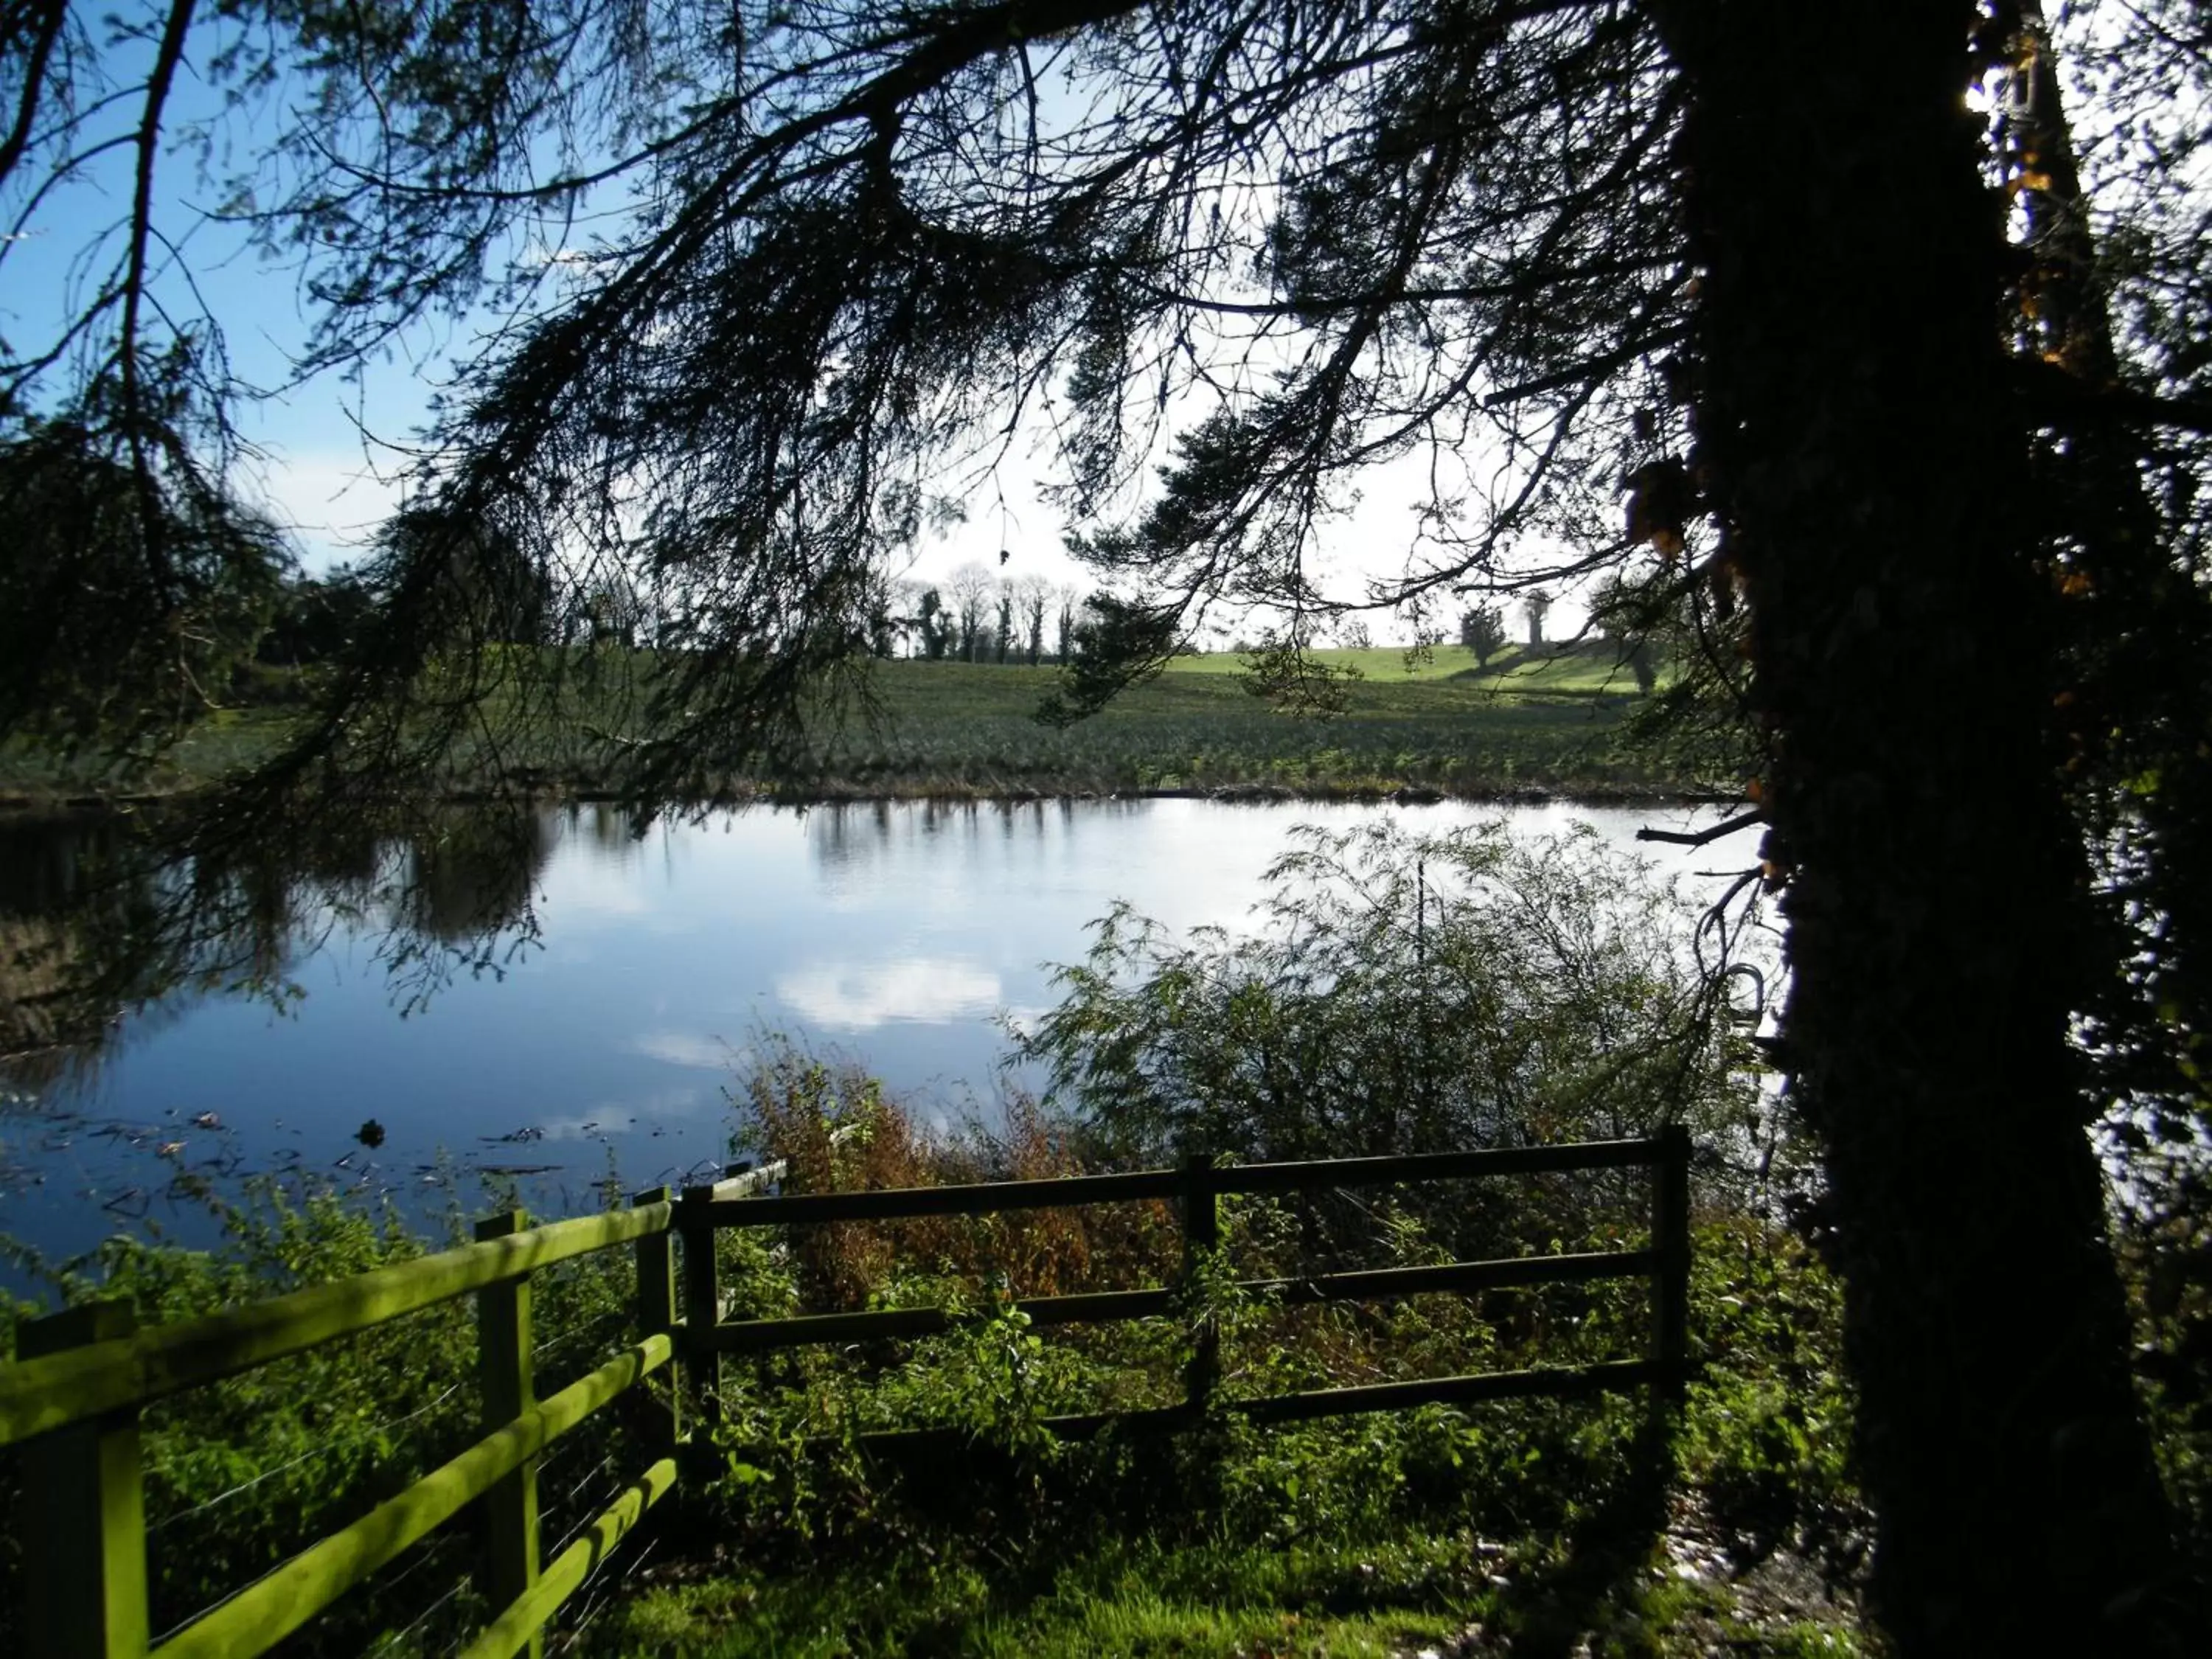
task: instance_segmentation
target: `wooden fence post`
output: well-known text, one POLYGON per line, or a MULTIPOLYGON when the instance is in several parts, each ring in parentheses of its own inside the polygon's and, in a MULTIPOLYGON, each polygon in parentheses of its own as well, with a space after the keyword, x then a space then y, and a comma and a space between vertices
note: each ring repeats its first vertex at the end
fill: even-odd
POLYGON ((720 1419, 720 1358, 711 1344, 721 1314, 714 1232, 707 1206, 714 1199, 711 1184, 684 1188, 678 1204, 678 1218, 683 1238, 684 1340, 679 1346, 699 1422, 709 1427, 720 1419))
MULTIPOLYGON (((1215 1161, 1212 1154, 1200 1153, 1186 1157, 1182 1169, 1183 1269, 1186 1288, 1195 1288, 1199 1267, 1219 1247, 1218 1199, 1212 1176, 1215 1161)), ((1219 1378, 1218 1329, 1213 1315, 1208 1310, 1194 1334, 1194 1349, 1185 1376, 1186 1405, 1194 1416, 1204 1414, 1219 1378)))
MULTIPOLYGON (((676 1284, 672 1227, 637 1239, 635 1246, 636 1322, 641 1339, 676 1328, 676 1284)), ((650 1448, 658 1455, 670 1452, 681 1438, 680 1380, 672 1367, 666 1382, 666 1406, 649 1397, 644 1408, 651 1421, 647 1431, 650 1448)), ((634 1207, 672 1202, 671 1188, 664 1185, 639 1192, 632 1199, 634 1207)))
MULTIPOLYGON (((147 1557, 138 1412, 132 1407, 52 1431, 22 1444, 23 1503, 19 1515, 24 1590, 26 1653, 59 1659, 142 1659, 150 1644, 147 1557)), ((133 1334, 137 1319, 130 1304, 119 1300, 84 1304, 24 1323, 17 1331, 17 1359, 25 1361, 133 1334)))
POLYGON ((1691 1258, 1689 1167, 1692 1147, 1688 1127, 1678 1123, 1663 1126, 1660 1134, 1660 1157, 1653 1176, 1652 1237, 1654 1255, 1652 1357, 1662 1370, 1654 1400, 1678 1407, 1684 1398, 1689 1365, 1688 1308, 1691 1258))
MULTIPOLYGON (((483 1431, 498 1431, 534 1406, 531 1288, 528 1276, 483 1288, 477 1297, 483 1431)), ((493 1607, 501 1612, 536 1586, 541 1569, 536 1457, 498 1481, 485 1495, 488 1556, 485 1590, 493 1607)), ((524 1231, 527 1224, 524 1212, 515 1209, 477 1222, 474 1237, 479 1241, 506 1237, 524 1231)), ((543 1659, 543 1630, 534 1632, 520 1650, 532 1659, 543 1659)))

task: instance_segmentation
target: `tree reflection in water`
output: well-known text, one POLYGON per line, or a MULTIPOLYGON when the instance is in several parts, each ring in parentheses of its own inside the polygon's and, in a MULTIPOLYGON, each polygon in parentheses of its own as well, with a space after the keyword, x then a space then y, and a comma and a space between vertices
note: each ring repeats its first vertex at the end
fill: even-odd
POLYGON ((90 1085, 125 1033, 150 1030, 177 1007, 210 994, 252 995, 281 1009, 301 994, 292 971, 339 928, 372 933, 397 1006, 411 1012, 457 975, 499 971, 538 939, 534 899, 558 836, 550 816, 528 802, 441 805, 384 819, 363 814, 279 840, 193 848, 157 813, 0 818, 0 1085, 11 1115, 27 1109, 66 1111, 65 1098, 90 1085))

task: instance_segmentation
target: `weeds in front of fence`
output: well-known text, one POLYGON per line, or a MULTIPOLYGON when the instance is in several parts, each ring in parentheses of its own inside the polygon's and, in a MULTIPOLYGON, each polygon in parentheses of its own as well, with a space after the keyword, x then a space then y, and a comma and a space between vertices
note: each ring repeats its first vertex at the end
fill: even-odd
MULTIPOLYGON (((609 1598, 583 1637, 594 1652, 1404 1652, 1461 1638, 1470 1625, 1534 1637, 1569 1625, 1741 1634, 1726 1586, 1688 1583, 1655 1555, 1674 1455, 1653 1447, 1643 1400, 1522 1401, 1263 1428, 1222 1410, 1199 1421, 1063 1440, 1043 1429, 1052 1415, 1172 1405, 1202 1324, 1219 1328, 1224 1401, 1348 1382, 1615 1358, 1643 1340, 1642 1289, 1634 1284, 1565 1285, 1382 1305, 1282 1307, 1236 1291, 1236 1279, 1291 1272, 1364 1248, 1365 1266, 1420 1263, 1438 1249, 1409 1193, 1368 1200, 1359 1228, 1281 1199, 1224 1199, 1222 1252, 1173 1317, 1104 1328, 1032 1328, 1008 1298, 1161 1280, 1180 1246, 1174 1218, 1158 1206, 722 1234, 720 1264, 732 1318, 780 1316, 799 1304, 801 1279, 848 1309, 947 1304, 966 1316, 941 1336, 726 1359, 714 1486, 695 1510, 712 1547, 648 1563, 649 1590, 609 1598), (1010 1226, 1050 1219, 1048 1239, 1010 1226), (885 1429, 944 1431, 885 1439, 885 1429)), ((1692 1388, 1677 1444, 1711 1523, 1764 1549, 1808 1555, 1849 1578, 1860 1523, 1839 1457, 1850 1413, 1835 1362, 1833 1288, 1799 1244, 1759 1223, 1710 1210, 1700 1215, 1695 1329, 1728 1351, 1692 1388)), ((863 1079, 790 1055, 752 1080, 763 1150, 793 1158, 793 1181, 815 1192, 1077 1172, 1081 1134, 1018 1110, 1006 1137, 932 1146, 863 1079), (823 1125, 856 1109, 873 1122, 832 1146, 823 1125)), ((1595 1204, 1584 1236, 1540 1237, 1537 1250, 1607 1248, 1644 1218, 1595 1204)), ((1833 1620, 1811 1630, 1804 1652, 1845 1652, 1833 1620)), ((1557 1225, 1561 1194, 1549 1193, 1524 1215, 1557 1225)), ((1799 1651, 1771 1620, 1756 1651, 1799 1651)))
MULTIPOLYGON (((714 1486, 696 1508, 703 1551, 671 1538, 644 1590, 608 1598, 582 1638, 598 1653, 1401 1653, 1462 1638, 1471 1625, 1542 1645, 1547 1632, 1605 1626, 1683 1640, 1750 1639, 1724 1583, 1683 1580, 1657 1552, 1676 1462, 1711 1525, 1758 1549, 1805 1557, 1849 1579, 1861 1522, 1840 1459, 1850 1411, 1836 1362, 1833 1287, 1800 1244, 1755 1220, 1702 1212, 1692 1327, 1711 1361, 1692 1389, 1674 1454, 1653 1447, 1643 1400, 1521 1401, 1261 1428, 1224 1411, 1183 1425, 1061 1440, 1042 1428, 1050 1415, 1172 1404, 1202 1322, 1219 1326, 1224 1399, 1352 1382, 1616 1357, 1642 1338, 1639 1287, 1591 1285, 1372 1306, 1280 1307, 1235 1292, 1233 1280, 1294 1267, 1316 1238, 1341 1255, 1352 1237, 1281 1200, 1224 1200, 1219 1262, 1175 1317, 1107 1328, 1033 1329, 1006 1297, 1156 1280, 1179 1244, 1172 1217, 1146 1210, 1056 1212, 1049 1249, 985 1218, 722 1235, 732 1318, 789 1312, 801 1277, 854 1308, 952 1304, 967 1315, 948 1333, 911 1342, 799 1350, 726 1362, 714 1486), (885 1441, 879 1431, 927 1425, 947 1432, 885 1441), (871 1235, 913 1228, 887 1253, 871 1235)), ((1009 1138, 927 1150, 903 1115, 865 1085, 796 1058, 764 1109, 766 1149, 793 1157, 810 1191, 933 1184, 1073 1167, 1079 1137, 1019 1114, 1009 1138), (810 1100, 874 1114, 876 1130, 831 1146, 805 1109, 810 1100)), ((1419 1261, 1435 1247, 1407 1204, 1382 1201, 1365 1218, 1369 1265, 1419 1261)), ((1837 1619, 1796 1632, 1769 1620, 1752 1652, 1850 1652, 1837 1619)), ((1541 1238, 1538 1249, 1599 1248, 1628 1221, 1600 1210, 1587 1237, 1541 1238)))

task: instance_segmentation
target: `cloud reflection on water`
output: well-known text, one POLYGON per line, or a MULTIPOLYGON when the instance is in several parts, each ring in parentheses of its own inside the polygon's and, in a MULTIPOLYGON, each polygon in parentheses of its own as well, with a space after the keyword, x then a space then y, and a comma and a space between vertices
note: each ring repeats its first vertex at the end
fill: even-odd
POLYGON ((866 1031, 895 1022, 935 1023, 963 1018, 988 1018, 1004 1000, 1000 975, 968 960, 924 957, 887 961, 865 960, 809 964, 775 977, 776 998, 812 1025, 831 1031, 866 1031))
POLYGON ((703 1036, 672 1030, 648 1031, 630 1040, 629 1051, 677 1066, 720 1072, 732 1071, 744 1061, 747 1051, 744 1045, 733 1043, 718 1036, 703 1036))
POLYGON ((718 1113, 723 1103, 720 1094, 699 1086, 661 1091, 640 1097, 609 1103, 596 1109, 544 1118, 537 1125, 547 1142, 625 1134, 670 1120, 696 1118, 710 1109, 718 1113))

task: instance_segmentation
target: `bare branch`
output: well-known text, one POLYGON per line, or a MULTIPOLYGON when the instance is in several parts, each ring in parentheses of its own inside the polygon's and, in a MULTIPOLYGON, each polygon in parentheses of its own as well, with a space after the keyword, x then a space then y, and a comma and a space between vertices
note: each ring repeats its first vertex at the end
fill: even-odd
POLYGON ((1765 821, 1764 811, 1755 809, 1723 821, 1701 830, 1688 832, 1668 831, 1648 826, 1641 827, 1636 831, 1635 839, 1639 841, 1689 847, 1705 846, 1745 829, 1765 821))

